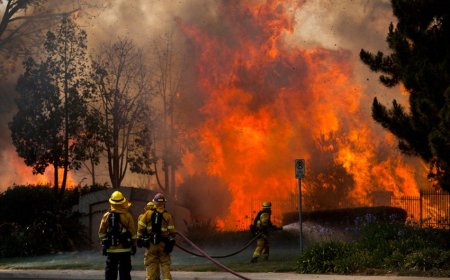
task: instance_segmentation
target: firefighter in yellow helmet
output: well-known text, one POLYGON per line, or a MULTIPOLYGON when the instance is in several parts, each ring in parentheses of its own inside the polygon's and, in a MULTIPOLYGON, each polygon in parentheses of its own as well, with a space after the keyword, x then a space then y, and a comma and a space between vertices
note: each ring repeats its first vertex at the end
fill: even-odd
MULTIPOLYGON (((138 218, 138 224, 140 219, 141 220, 146 214, 151 216, 151 212, 153 212, 155 209, 155 205, 153 201, 154 200, 152 200, 148 202, 144 208, 144 213, 140 214, 138 218), (150 213, 146 213, 149 212, 150 212, 150 213)), ((143 247, 142 245, 143 237, 138 234, 137 244, 139 248, 143 247)), ((157 274, 156 280, 160 280, 160 270, 158 265, 157 274)))
POLYGON ((153 211, 155 209, 155 205, 153 201, 149 201, 144 208, 144 213, 140 214, 138 218, 138 222, 143 216, 148 211, 153 211))
POLYGON ((253 263, 258 261, 259 256, 262 255, 264 260, 268 260, 269 254, 269 241, 268 239, 270 230, 275 230, 282 229, 272 225, 271 219, 271 208, 272 204, 268 201, 262 202, 262 210, 259 211, 252 224, 250 228, 253 234, 256 235, 260 234, 257 240, 257 245, 255 250, 252 256, 251 262, 253 263))
POLYGON ((130 280, 131 278, 130 272, 132 268, 131 261, 131 255, 136 254, 136 241, 137 235, 133 216, 131 214, 128 210, 131 205, 120 191, 114 191, 109 199, 110 206, 110 210, 103 215, 98 232, 99 239, 101 240, 103 248, 103 252, 107 257, 105 271, 105 280, 116 280, 119 273, 120 280, 130 280))
POLYGON ((170 254, 175 243, 174 234, 175 230, 172 215, 165 210, 166 199, 163 194, 159 193, 153 198, 153 202, 156 208, 152 211, 146 211, 140 218, 138 222, 138 235, 139 245, 147 249, 144 255, 144 264, 146 267, 146 280, 156 280, 159 274, 158 270, 161 269, 162 277, 163 280, 170 280, 172 279, 170 271, 171 259, 170 254))

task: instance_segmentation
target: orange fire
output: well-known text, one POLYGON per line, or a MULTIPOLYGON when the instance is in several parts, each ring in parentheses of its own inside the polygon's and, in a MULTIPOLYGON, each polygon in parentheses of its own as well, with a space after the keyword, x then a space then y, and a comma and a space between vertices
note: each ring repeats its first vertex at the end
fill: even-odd
MULTIPOLYGON (((235 229, 237 221, 252 214, 249 205, 251 200, 291 200, 297 186, 294 176, 294 158, 306 158, 308 175, 308 164, 315 161, 317 155, 312 153, 312 147, 319 144, 315 139, 335 135, 336 140, 331 149, 336 151, 333 161, 344 168, 355 180, 348 198, 362 203, 370 192, 376 190, 392 191, 394 195, 418 195, 418 187, 414 174, 414 167, 404 163, 395 148, 396 142, 389 134, 376 128, 365 108, 371 105, 361 104, 362 87, 352 79, 353 64, 350 52, 345 50, 309 49, 299 46, 294 47, 286 45, 284 38, 291 35, 294 24, 293 9, 297 8, 289 1, 255 1, 251 4, 238 1, 228 1, 222 6, 221 25, 229 29, 220 31, 219 35, 186 23, 179 23, 196 51, 194 55, 198 76, 197 83, 203 103, 201 113, 206 119, 197 129, 198 149, 185 153, 184 164, 189 173, 201 172, 221 177, 227 184, 233 197, 228 216, 220 220, 220 228, 235 229)), ((278 204, 278 211, 284 212, 293 210, 278 204)), ((303 187, 307 190, 308 186, 306 178, 303 187)))
POLYGON ((10 162, 9 168, 1 177, 0 175, 1 180, 0 185, 4 187, 10 186, 11 182, 16 185, 22 185, 34 184, 45 185, 49 183, 48 177, 44 175, 32 175, 32 168, 28 167, 24 164, 22 159, 18 157, 17 153, 13 150, 6 150, 3 154, 6 158, 4 162, 10 162))
MULTIPOLYGON (((5 174, 1 174, 0 179, 0 186, 5 187, 11 186, 11 183, 15 185, 53 185, 53 172, 50 167, 44 174, 39 174, 33 175, 32 168, 27 166, 23 163, 23 159, 20 158, 14 150, 6 150, 3 154, 6 158, 3 162, 8 162, 11 164, 7 167, 10 169, 3 170, 5 174)), ((71 173, 69 172, 67 180, 67 184, 68 188, 75 186, 76 184, 71 173)), ((59 179, 61 184, 62 180, 63 170, 59 170, 59 179)))

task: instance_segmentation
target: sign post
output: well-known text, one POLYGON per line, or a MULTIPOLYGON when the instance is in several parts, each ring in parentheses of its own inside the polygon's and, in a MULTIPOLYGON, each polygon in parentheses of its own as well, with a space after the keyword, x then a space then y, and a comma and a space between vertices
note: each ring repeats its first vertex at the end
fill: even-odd
POLYGON ((305 160, 303 159, 296 159, 295 162, 295 175, 298 180, 298 187, 299 189, 298 194, 299 201, 298 199, 299 219, 299 225, 300 245, 300 252, 303 252, 303 240, 302 219, 302 197, 301 180, 305 175, 305 160))

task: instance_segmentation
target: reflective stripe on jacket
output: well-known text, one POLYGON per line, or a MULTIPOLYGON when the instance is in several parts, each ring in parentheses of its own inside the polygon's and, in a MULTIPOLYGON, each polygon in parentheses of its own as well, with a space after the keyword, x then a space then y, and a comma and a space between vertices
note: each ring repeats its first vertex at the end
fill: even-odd
POLYGON ((169 234, 174 233, 175 229, 173 221, 172 215, 166 211, 160 209, 158 210, 149 210, 142 214, 139 218, 138 222, 137 237, 141 237, 148 234, 148 233, 152 232, 152 227, 151 216, 153 212, 154 211, 158 211, 158 212, 163 214, 163 218, 161 226, 161 234, 164 236, 171 235, 169 234))

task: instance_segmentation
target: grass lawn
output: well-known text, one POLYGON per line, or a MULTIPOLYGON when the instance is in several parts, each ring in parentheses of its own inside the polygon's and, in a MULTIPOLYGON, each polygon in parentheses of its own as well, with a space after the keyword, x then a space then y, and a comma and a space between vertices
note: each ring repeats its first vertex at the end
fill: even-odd
MULTIPOLYGON (((293 235, 289 233, 280 233, 274 233, 271 237, 271 252, 269 261, 261 261, 257 263, 249 263, 256 244, 254 243, 243 251, 237 254, 227 258, 217 258, 216 260, 228 267, 234 270, 242 272, 295 272, 296 260, 299 250, 298 235, 293 235)), ((0 259, 0 268, 9 269, 104 269, 106 257, 102 255, 100 250, 93 250, 91 251, 69 252, 40 256, 20 258, 6 258, 0 259)), ((244 247, 251 238, 248 232, 240 232, 236 233, 228 233, 219 243, 208 241, 201 243, 197 245, 210 255, 215 256, 227 255, 238 251, 244 247)), ((222 269, 206 258, 191 255, 176 247, 172 253, 172 270, 203 271, 221 271, 222 269)), ((144 249, 138 249, 137 255, 132 256, 132 261, 133 269, 138 270, 144 270, 143 260, 144 249)), ((196 250, 185 244, 179 244, 193 253, 199 254, 196 250)))
MULTIPOLYGON (((202 231, 190 237, 191 240, 210 255, 215 256, 229 255, 235 252, 241 252, 226 258, 215 258, 222 264, 237 272, 297 272, 299 255, 299 237, 298 232, 288 230, 272 232, 270 239, 270 257, 268 261, 260 261, 256 263, 250 263, 251 256, 256 245, 254 241, 247 249, 241 250, 251 239, 249 232, 220 232, 202 231)), ((20 258, 6 258, 0 259, 0 268, 7 269, 84 269, 103 270, 105 266, 105 257, 101 254, 101 250, 58 253, 49 255, 20 258)), ((353 274, 366 275, 402 275, 428 277, 450 277, 450 270, 445 270, 446 266, 439 268, 433 266, 425 270, 416 268, 404 269, 400 266, 394 269, 387 265, 395 259, 391 255, 382 257, 387 261, 384 265, 364 266, 352 271, 353 274)), ((176 247, 172 253, 172 271, 222 271, 223 269, 206 258, 194 256, 176 247)), ((333 230, 318 226, 309 226, 305 223, 304 232, 304 244, 305 252, 312 248, 311 244, 323 244, 322 242, 334 239, 343 240, 352 239, 351 235, 342 230, 333 230)), ((382 236, 380 240, 367 239, 370 246, 375 246, 376 252, 380 253, 380 248, 398 248, 404 250, 420 245, 419 243, 435 241, 430 237, 426 240, 422 240, 422 230, 418 231, 411 231, 415 234, 398 240, 386 242, 382 236), (378 244, 385 244, 378 248, 378 244)), ((437 261, 426 254, 436 251, 418 250, 423 256, 416 254, 413 260, 421 267, 423 261, 432 265, 437 261)), ((144 249, 138 249, 137 254, 132 257, 133 270, 143 270, 144 249)), ((314 255, 312 263, 319 266, 329 257, 321 251, 314 255)), ((195 249, 177 239, 177 244, 194 253, 199 254, 195 249)), ((379 235, 383 232, 388 233, 385 229, 374 232, 379 235)), ((355 261, 360 259, 356 257, 355 261)))

